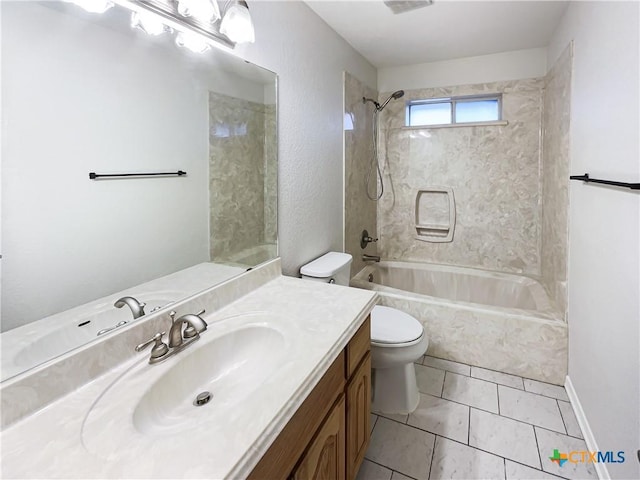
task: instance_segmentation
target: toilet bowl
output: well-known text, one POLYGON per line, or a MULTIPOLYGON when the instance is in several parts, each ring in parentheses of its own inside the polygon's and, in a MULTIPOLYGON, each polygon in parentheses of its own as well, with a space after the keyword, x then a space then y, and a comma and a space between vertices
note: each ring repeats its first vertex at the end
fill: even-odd
MULTIPOLYGON (((394 308, 383 306, 374 306, 371 315, 371 350, 373 397, 372 409, 377 412, 406 414, 415 410, 420 398, 417 386, 414 364, 426 351, 428 346, 428 338, 421 323, 410 315, 394 308)), ((350 274, 351 255, 337 252, 330 252, 303 266, 300 270, 301 277, 305 279, 348 286, 350 274)))
POLYGON ((383 306, 375 306, 371 314, 371 354, 373 374, 373 390, 372 409, 377 412, 406 414, 414 411, 419 403, 420 397, 417 385, 414 363, 425 353, 428 347, 428 338, 421 323, 410 315, 394 308, 383 306))

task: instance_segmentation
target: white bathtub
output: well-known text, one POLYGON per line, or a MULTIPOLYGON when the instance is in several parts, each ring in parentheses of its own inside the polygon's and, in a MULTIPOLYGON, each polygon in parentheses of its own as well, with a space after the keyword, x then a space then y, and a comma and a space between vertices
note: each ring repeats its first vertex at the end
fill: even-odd
POLYGON ((428 355, 561 385, 567 373, 567 325, 551 303, 544 289, 536 280, 526 277, 461 267, 421 263, 384 261, 364 267, 351 281, 351 286, 378 291, 381 304, 397 308, 414 316, 423 323, 430 340, 428 355))

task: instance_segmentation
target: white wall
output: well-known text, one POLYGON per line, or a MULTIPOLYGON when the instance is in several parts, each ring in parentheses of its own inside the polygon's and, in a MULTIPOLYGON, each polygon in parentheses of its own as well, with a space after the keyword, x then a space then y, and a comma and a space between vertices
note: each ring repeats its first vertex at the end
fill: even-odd
POLYGON ((535 48, 473 57, 419 64, 382 68, 378 70, 378 91, 384 92, 402 89, 410 90, 414 89, 440 87, 522 79, 540 77, 544 76, 547 70, 546 53, 546 48, 535 48))
MULTIPOLYGON (((636 454, 640 441, 640 194, 629 190, 592 186, 573 181, 570 186, 568 306, 569 336, 569 375, 600 450, 626 451, 626 461, 621 464, 608 464, 607 468, 612 478, 640 478, 640 468, 636 454)), ((572 2, 559 26, 549 47, 548 65, 553 64, 570 40, 574 40, 574 63, 571 108, 571 174, 587 173, 595 177, 631 182, 640 182, 639 51, 640 5, 636 2, 607 2, 572 2)))
POLYGON ((284 274, 297 275, 300 265, 329 250, 343 250, 343 84, 342 71, 346 70, 365 83, 376 88, 376 70, 307 6, 301 2, 259 2, 249 3, 256 30, 256 42, 252 45, 238 46, 237 53, 246 59, 278 73, 279 91, 278 111, 279 155, 278 238, 284 274))

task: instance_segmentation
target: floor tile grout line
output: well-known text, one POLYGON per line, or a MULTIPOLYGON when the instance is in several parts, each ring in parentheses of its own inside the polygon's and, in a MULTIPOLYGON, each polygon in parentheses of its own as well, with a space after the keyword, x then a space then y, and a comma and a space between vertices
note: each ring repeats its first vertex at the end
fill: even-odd
MULTIPOLYGON (((500 417, 516 421, 525 424, 537 427, 543 428, 546 430, 556 433, 568 436, 570 436, 564 432, 554 430, 548 427, 541 426, 535 423, 528 422, 514 417, 509 416, 505 414, 498 414, 500 417)), ((493 412, 489 412, 487 413, 491 413, 493 412)))
MULTIPOLYGON (((468 376, 468 377, 472 376, 470 374, 471 366, 467 364, 464 364, 460 362, 456 362, 451 360, 443 359, 436 357, 424 355, 422 359, 423 363, 426 357, 433 358, 437 360, 440 360, 453 363, 464 366, 469 367, 469 375, 461 374, 460 375, 468 376)), ((444 368, 436 367, 431 365, 427 365, 424 363, 421 365, 442 370, 446 372, 448 371, 452 373, 460 373, 449 370, 448 370, 444 368)))
POLYGON ((568 435, 568 431, 567 427, 562 410, 558 402, 558 399, 556 399, 556 404, 560 413, 560 416, 562 420, 565 431, 565 434, 568 435))
POLYGON ((496 388, 496 393, 498 409, 498 415, 501 416, 500 403, 500 394, 499 396, 500 389, 500 385, 497 385, 496 388))
POLYGON ((509 460, 539 471, 545 473, 541 470, 522 463, 512 459, 484 449, 475 446, 467 445, 457 440, 451 439, 447 437, 440 435, 435 436, 457 443, 460 445, 465 446, 470 448, 487 454, 496 457, 500 458, 504 460, 509 460))
POLYGON ((393 478, 393 473, 397 473, 406 477, 412 480, 418 480, 414 477, 412 477, 405 474, 399 471, 391 469, 392 471, 392 477, 390 478, 393 478))
MULTIPOLYGON (((553 396, 547 395, 540 393, 531 391, 526 389, 526 383, 525 386, 524 391, 528 392, 529 393, 539 395, 548 398, 550 398, 567 402, 571 403, 569 402, 571 401, 564 398, 558 398, 557 396, 553 396)), ((560 388, 565 388, 558 385, 548 384, 549 385, 560 388)), ((530 379, 525 379, 528 380, 532 380, 530 379)), ((538 382, 541 383, 545 383, 543 382, 538 382)), ((565 389, 565 393, 566 395, 566 391, 565 389)))
POLYGON ((396 420, 385 417, 381 417, 386 419, 405 426, 412 428, 421 432, 428 433, 435 436, 437 434, 433 432, 424 429, 407 423, 403 423, 396 420))
POLYGON ((563 386, 541 381, 497 370, 477 366, 440 358, 427 355, 423 355, 421 362, 427 357, 450 362, 469 367, 470 371, 469 375, 464 374, 429 365, 422 363, 423 366, 434 368, 464 376, 470 377, 508 387, 534 394, 562 401, 569 402, 569 401, 563 398, 559 398, 555 396, 551 396, 528 390, 527 389, 524 381, 527 380, 550 386, 564 389, 563 386), (478 368, 489 371, 514 377, 522 380, 523 385, 522 389, 480 378, 471 375, 471 368, 478 368))
POLYGON ((433 463, 433 459, 434 461, 436 447, 438 440, 438 435, 435 435, 431 458, 429 464, 429 472, 428 479, 430 480, 432 475, 433 463))
MULTIPOLYGON (((501 383, 490 381, 492 380, 486 380, 483 378, 479 378, 473 377, 469 375, 462 375, 461 373, 451 372, 455 375, 459 375, 462 377, 466 377, 480 382, 489 383, 493 385, 505 387, 510 388, 514 390, 518 390, 520 392, 524 391, 517 388, 511 387, 508 385, 502 385, 501 383)), ((532 392, 528 392, 526 393, 530 393, 532 392)), ((497 389, 496 392, 497 394, 497 389)))
MULTIPOLYGON (((516 390, 521 391, 525 391, 532 394, 542 396, 548 398, 556 398, 554 397, 550 397, 533 392, 526 391, 524 388, 524 382, 522 388, 513 387, 513 386, 491 380, 488 380, 484 378, 476 377, 472 375, 467 375, 440 368, 422 364, 417 364, 423 366, 424 366, 438 370, 443 371, 445 374, 448 373, 454 374, 493 384, 502 386, 516 390)), ((505 372, 494 371, 495 373, 499 373, 513 376, 521 380, 524 380, 523 377, 517 377, 514 375, 503 373, 505 372)), ((475 368, 481 368, 480 366, 475 368)), ((444 389, 444 382, 443 387, 444 389)))
MULTIPOLYGON (((499 374, 511 376, 520 380, 521 380, 522 384, 522 388, 514 387, 513 386, 498 382, 493 380, 489 380, 485 378, 478 377, 471 374, 471 378, 473 378, 493 383, 522 391, 525 391, 524 386, 523 377, 521 377, 510 374, 503 372, 486 369, 484 369, 499 374)), ((481 367, 474 367, 477 368, 483 368, 481 367)))
POLYGON ((503 458, 504 475, 504 480, 507 480, 506 462, 506 458, 503 458))
MULTIPOLYGON (((544 429, 545 430, 556 434, 568 436, 574 438, 579 439, 578 437, 574 437, 551 429, 547 427, 543 427, 535 424, 518 419, 504 415, 500 415, 486 410, 471 406, 468 407, 487 413, 488 413, 510 420, 523 424, 538 428, 544 429)), ((457 403, 459 402, 454 402, 457 403)), ((466 404, 461 404, 464 405, 466 404)))
POLYGON ((418 480, 414 478, 416 477, 412 477, 398 470, 393 469, 388 466, 365 457, 366 460, 374 464, 384 468, 392 472, 391 477, 393 476, 393 473, 398 473, 404 476, 413 480, 418 480))
MULTIPOLYGON (((548 385, 553 387, 564 388, 563 386, 541 381, 510 373, 498 370, 463 363, 441 358, 428 355, 423 355, 422 362, 427 357, 450 362, 469 367, 470 369, 470 375, 459 374, 470 377, 481 379, 472 375, 471 374, 471 369, 476 368, 493 372, 510 376, 519 379, 523 381, 523 388, 517 390, 524 390, 531 393, 537 394, 539 393, 527 391, 524 385, 524 380, 527 380, 545 385, 548 385)), ((423 363, 421 363, 425 366, 430 366, 423 363)), ((549 395, 538 394, 543 396, 547 396, 549 395)), ((550 398, 556 398, 558 397, 548 397, 550 398)), ((443 370, 450 371, 445 369, 440 369, 443 370)), ((434 368, 440 368, 438 367, 431 367, 434 368)), ((515 388, 514 386, 509 388, 515 388)), ((563 399, 559 400, 567 401, 563 399)), ((454 373, 459 373, 457 372, 451 372, 454 373)), ((494 383, 499 383, 497 382, 491 382, 494 383)))
MULTIPOLYGON (((535 395, 540 397, 547 398, 560 401, 563 401, 567 403, 571 403, 565 400, 561 399, 559 399, 556 397, 552 397, 534 392, 529 391, 517 388, 502 384, 497 383, 497 385, 506 388, 511 388, 509 389, 515 390, 519 392, 523 392, 527 393, 531 395, 535 395)), ((493 382, 486 380, 485 381, 493 383, 497 382, 493 382)))
MULTIPOLYGON (((396 471, 392 469, 387 466, 384 465, 371 459, 366 457, 366 454, 364 459, 374 464, 384 468, 391 471, 393 475, 393 472, 396 471)), ((362 464, 361 467, 359 468, 362 468, 362 464)), ((400 473, 402 472, 397 472, 400 473)))
MULTIPOLYGON (((470 405, 459 401, 444 397, 440 397, 428 393, 420 392, 422 395, 426 395, 443 400, 467 407, 472 408, 483 411, 483 412, 492 413, 492 414, 502 416, 494 412, 481 408, 470 405)), ((415 411, 407 415, 411 416, 415 411)), ((380 415, 375 413, 373 414, 377 415, 382 416, 380 415)), ((504 417, 507 418, 511 418, 509 417, 504 417)), ((527 422, 522 422, 525 423, 527 422)))
POLYGON ((470 445, 470 437, 471 419, 471 408, 469 405, 468 412, 468 420, 467 439, 467 445, 471 446, 470 445))
POLYGON ((537 435, 535 428, 534 426, 533 430, 534 432, 534 436, 536 444, 536 448, 538 455, 538 456, 540 463, 540 469, 544 471, 543 468, 542 459, 540 451, 540 447, 538 442, 537 435))
POLYGON ((584 438, 581 438, 566 434, 561 433, 550 429, 546 427, 542 427, 537 425, 531 425, 533 426, 540 429, 559 435, 563 435, 570 438, 578 440, 581 440, 586 442, 584 438))
MULTIPOLYGON (((495 412, 493 412, 488 410, 463 403, 459 401, 444 397, 436 397, 432 395, 435 398, 440 398, 444 400, 448 401, 461 405, 472 408, 475 408, 482 411, 496 415, 499 415, 495 412)), ((428 395, 430 394, 425 394, 428 395)))
POLYGON ((384 418, 388 420, 395 421, 393 422, 399 423, 403 425, 408 425, 408 420, 409 414, 407 414, 407 419, 403 422, 393 418, 388 417, 382 414, 376 414, 380 417, 384 418))
MULTIPOLYGON (((421 431, 422 432, 430 434, 436 436, 440 436, 454 441, 458 441, 451 438, 442 434, 434 432, 430 430, 413 425, 409 424, 404 424, 396 421, 396 423, 400 423, 402 425, 408 426, 421 431)), ((458 442, 461 443, 463 442, 458 442)))
MULTIPOLYGON (((455 441, 465 446, 465 443, 459 441, 442 434, 434 432, 418 426, 400 422, 400 421, 379 415, 381 417, 399 424, 410 427, 435 436, 439 436, 450 440, 455 441)), ((466 446, 468 444, 469 432, 468 431, 467 442, 466 446)), ((472 408, 462 404, 460 404, 468 408, 472 408)), ((433 398, 438 398, 437 396, 433 398)), ((491 413, 490 411, 486 413, 491 413)))

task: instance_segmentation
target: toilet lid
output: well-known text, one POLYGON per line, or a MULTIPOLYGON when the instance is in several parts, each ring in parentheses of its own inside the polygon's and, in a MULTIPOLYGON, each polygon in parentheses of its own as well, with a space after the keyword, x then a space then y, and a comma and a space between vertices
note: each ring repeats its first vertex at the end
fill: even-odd
POLYGON ((375 306, 371 313, 371 341, 379 343, 395 344, 411 342, 419 338, 423 335, 423 326, 419 321, 410 315, 394 308, 383 306, 375 306))

